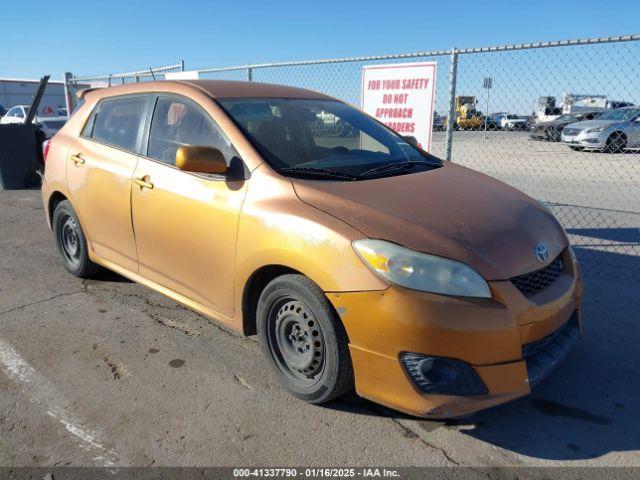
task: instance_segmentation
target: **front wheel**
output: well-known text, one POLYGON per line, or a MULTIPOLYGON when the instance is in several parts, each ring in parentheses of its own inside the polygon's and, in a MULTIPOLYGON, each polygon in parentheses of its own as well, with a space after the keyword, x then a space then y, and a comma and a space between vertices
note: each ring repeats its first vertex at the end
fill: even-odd
POLYGON ((341 395, 353 387, 353 372, 349 353, 347 336, 343 326, 323 292, 313 281, 301 275, 290 274, 279 277, 271 281, 261 293, 257 307, 257 330, 262 350, 284 388, 296 397, 311 403, 318 404, 327 402, 341 395))
POLYGON ((606 143, 605 152, 610 153, 621 153, 626 148, 627 144, 627 139, 625 134, 620 132, 614 132, 607 138, 606 143))

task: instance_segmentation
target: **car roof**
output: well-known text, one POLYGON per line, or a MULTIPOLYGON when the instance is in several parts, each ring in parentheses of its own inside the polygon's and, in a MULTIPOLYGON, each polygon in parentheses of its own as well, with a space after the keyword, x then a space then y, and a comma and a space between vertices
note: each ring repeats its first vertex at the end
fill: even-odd
POLYGON ((185 82, 199 87, 211 94, 215 98, 265 98, 269 97, 310 98, 326 99, 331 97, 316 91, 288 86, 256 82, 239 81, 199 80, 185 82))
POLYGON ((290 98, 313 99, 335 99, 327 95, 311 90, 288 86, 246 81, 199 80, 169 80, 163 81, 144 82, 87 90, 87 94, 95 95, 99 97, 138 93, 171 92, 180 93, 186 90, 198 89, 214 98, 290 98))

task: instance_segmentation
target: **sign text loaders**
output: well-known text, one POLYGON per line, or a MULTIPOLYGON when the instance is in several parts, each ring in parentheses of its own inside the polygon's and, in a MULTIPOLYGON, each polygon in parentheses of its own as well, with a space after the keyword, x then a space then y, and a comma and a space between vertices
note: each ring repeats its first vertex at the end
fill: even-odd
POLYGON ((431 137, 434 107, 436 72, 436 62, 431 62, 388 65, 363 66, 362 81, 362 109, 401 135, 414 136, 422 148, 428 151, 431 145, 431 137))

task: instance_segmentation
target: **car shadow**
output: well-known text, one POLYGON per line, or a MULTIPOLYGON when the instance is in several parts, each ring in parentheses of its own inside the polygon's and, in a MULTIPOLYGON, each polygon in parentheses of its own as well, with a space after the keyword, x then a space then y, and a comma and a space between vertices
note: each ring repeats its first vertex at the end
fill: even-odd
POLYGON ((640 363, 638 357, 640 310, 640 259, 636 256, 606 252, 578 251, 578 255, 585 261, 614 265, 631 263, 636 266, 636 278, 631 281, 594 273, 586 278, 584 312, 584 336, 564 362, 528 396, 475 414, 469 418, 439 421, 417 419, 374 404, 353 394, 331 404, 331 407, 357 414, 381 416, 397 419, 410 419, 411 430, 421 435, 427 435, 438 429, 456 429, 459 433, 516 453, 538 459, 553 460, 580 460, 600 457, 613 452, 640 451, 640 381, 640 363))
POLYGON ((583 237, 588 237, 594 239, 605 240, 622 243, 630 245, 636 245, 640 246, 640 228, 628 227, 622 228, 567 228, 566 230, 569 235, 575 235, 583 237))
POLYGON ((127 278, 120 275, 110 270, 102 268, 92 278, 92 280, 100 282, 119 283, 134 283, 127 278))
MULTIPOLYGON (((595 247, 588 245, 574 245, 573 249, 580 264, 586 281, 606 281, 623 284, 625 288, 629 282, 629 289, 640 284, 640 243, 633 242, 595 247), (617 251, 602 250, 602 248, 612 249, 617 251)), ((615 309, 616 303, 615 298, 599 298, 600 302, 607 303, 615 309)), ((593 293, 599 295, 597 291, 593 293)))

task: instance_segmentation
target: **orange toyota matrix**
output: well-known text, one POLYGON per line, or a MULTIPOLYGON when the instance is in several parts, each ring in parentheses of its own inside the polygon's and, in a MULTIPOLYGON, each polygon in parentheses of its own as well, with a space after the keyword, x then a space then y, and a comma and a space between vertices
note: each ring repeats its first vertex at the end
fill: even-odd
POLYGON ((400 136, 353 107, 323 94, 302 89, 257 83, 213 81, 162 81, 85 91, 82 105, 47 146, 43 194, 44 204, 64 266, 75 276, 86 277, 105 267, 151 288, 245 335, 257 334, 265 356, 285 390, 310 403, 325 403, 353 388, 363 397, 414 415, 437 418, 461 416, 526 395, 564 359, 581 333, 582 275, 563 229, 545 206, 513 188, 478 172, 438 159, 418 148, 414 139, 400 136))

